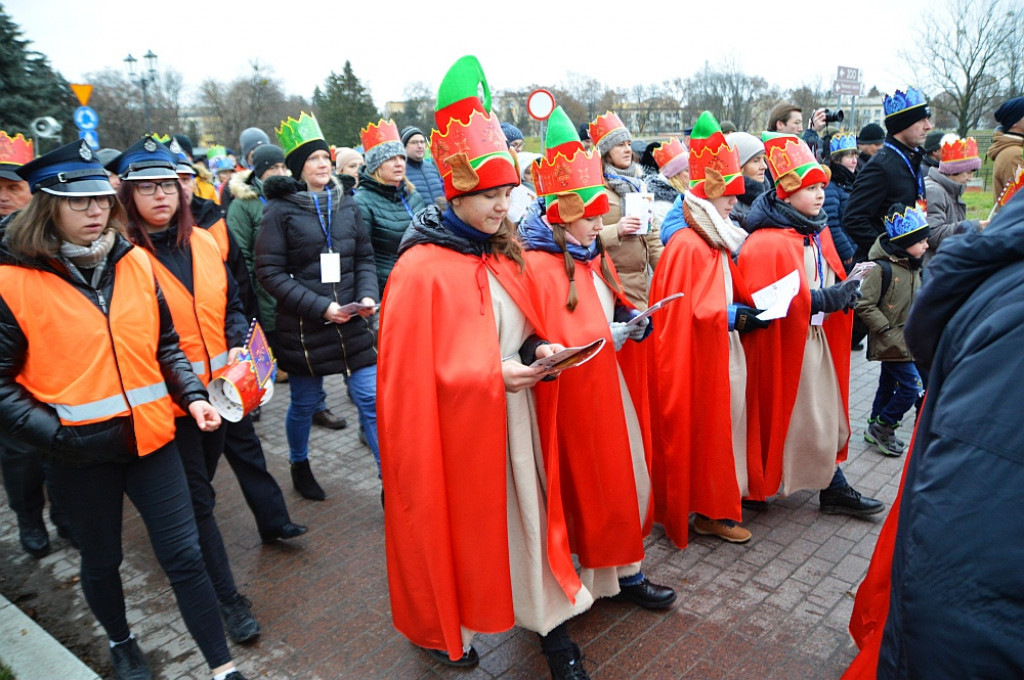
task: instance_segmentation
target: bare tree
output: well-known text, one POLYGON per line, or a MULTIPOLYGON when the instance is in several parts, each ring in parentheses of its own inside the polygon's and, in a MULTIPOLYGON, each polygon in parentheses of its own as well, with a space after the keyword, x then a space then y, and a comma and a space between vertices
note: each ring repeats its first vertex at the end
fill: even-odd
POLYGON ((89 103, 99 116, 98 132, 102 146, 123 149, 135 142, 145 133, 165 134, 183 132, 184 106, 184 79, 180 72, 170 69, 163 70, 151 81, 147 83, 145 98, 139 85, 133 82, 122 72, 110 68, 97 73, 90 73, 85 77, 94 87, 89 103), (145 100, 149 99, 151 130, 145 130, 145 100))
POLYGON ((767 94, 775 92, 762 77, 744 74, 733 61, 726 61, 712 68, 707 62, 703 69, 684 81, 677 79, 671 82, 670 89, 683 102, 688 120, 695 120, 704 109, 710 111, 721 120, 731 120, 739 130, 748 130, 757 125, 754 116, 757 105, 767 94))
POLYGON ((1019 72, 1019 57, 1013 53, 1020 50, 1020 23, 1021 10, 1010 3, 1015 0, 947 0, 945 5, 925 15, 919 26, 914 48, 902 53, 903 58, 919 77, 921 85, 932 95, 934 109, 948 112, 955 118, 958 135, 966 136, 971 128, 977 127, 983 115, 991 111, 996 99, 1007 89, 1004 85, 1010 71, 1019 72))

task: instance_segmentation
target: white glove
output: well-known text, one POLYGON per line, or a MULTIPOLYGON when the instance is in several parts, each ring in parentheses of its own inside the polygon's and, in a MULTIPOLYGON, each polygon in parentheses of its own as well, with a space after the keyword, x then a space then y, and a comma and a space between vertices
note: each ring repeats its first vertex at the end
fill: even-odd
POLYGON ((611 322, 609 325, 613 341, 614 348, 616 352, 620 350, 630 336, 633 329, 625 323, 619 322, 611 322))
POLYGON ((648 326, 650 322, 649 318, 642 319, 634 325, 627 327, 630 329, 629 336, 632 340, 639 342, 643 340, 648 326))

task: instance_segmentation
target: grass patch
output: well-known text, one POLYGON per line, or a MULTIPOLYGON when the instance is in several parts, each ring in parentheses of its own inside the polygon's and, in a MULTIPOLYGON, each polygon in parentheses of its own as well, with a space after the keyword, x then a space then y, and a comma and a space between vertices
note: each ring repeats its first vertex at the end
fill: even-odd
POLYGON ((0 661, 0 680, 17 680, 17 679, 14 673, 7 665, 0 661))
POLYGON ((966 219, 987 219, 994 203, 991 191, 969 192, 964 192, 963 197, 967 207, 966 219))

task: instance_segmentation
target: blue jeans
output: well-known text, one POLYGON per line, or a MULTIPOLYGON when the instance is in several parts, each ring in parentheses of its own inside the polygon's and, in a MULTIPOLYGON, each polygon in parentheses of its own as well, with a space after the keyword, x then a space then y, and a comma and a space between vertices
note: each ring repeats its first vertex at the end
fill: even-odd
MULTIPOLYGON (((300 376, 292 374, 289 380, 291 400, 286 417, 286 433, 288 441, 290 462, 297 463, 304 461, 308 458, 308 444, 313 415, 318 409, 322 398, 323 376, 300 376)), ((380 476, 380 464, 376 418, 376 382, 377 368, 375 364, 355 371, 350 375, 345 377, 346 384, 359 413, 359 420, 372 453, 380 476)))
POLYGON ((924 384, 922 378, 913 362, 896 362, 882 361, 879 383, 871 410, 871 417, 882 420, 885 424, 894 425, 900 422, 911 407, 917 403, 924 392, 924 384))

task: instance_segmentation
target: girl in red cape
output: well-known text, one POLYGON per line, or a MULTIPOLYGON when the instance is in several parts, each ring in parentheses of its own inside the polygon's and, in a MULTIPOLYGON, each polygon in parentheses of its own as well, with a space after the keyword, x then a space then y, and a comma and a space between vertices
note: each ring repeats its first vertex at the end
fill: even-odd
POLYGON ((818 489, 821 512, 864 517, 884 511, 883 502, 864 497, 850 486, 837 464, 846 459, 850 431, 848 410, 851 316, 849 312, 859 295, 859 280, 846 280, 845 270, 833 244, 822 208, 829 170, 818 164, 806 143, 792 135, 765 133, 766 154, 777 189, 756 199, 747 218, 748 237, 736 262, 751 291, 757 291, 796 271, 800 286, 785 315, 764 331, 745 336, 744 345, 751 372, 748 378, 748 407, 758 422, 760 436, 748 445, 749 499, 762 503, 777 492, 787 496, 801 489, 818 489))
POLYGON ((704 111, 691 133, 690 187, 665 218, 661 233, 667 244, 652 282, 652 302, 680 292, 684 295, 657 314, 653 336, 655 357, 651 382, 656 425, 653 467, 657 519, 677 548, 687 547, 691 512, 695 514, 694 531, 735 543, 749 542, 752 533, 738 524, 742 521, 741 498, 747 494, 747 455, 748 423, 746 403, 747 367, 740 334, 769 326, 757 317, 744 283, 732 259, 748 235, 727 217, 745 188, 737 149, 730 147, 713 115, 704 111))
POLYGON ((418 214, 404 237, 381 306, 378 414, 384 489, 388 580, 395 627, 437 660, 455 666, 474 666, 480 658, 470 643, 475 633, 498 633, 517 625, 538 633, 554 678, 585 678, 578 647, 569 638, 565 621, 590 607, 594 599, 574 570, 561 508, 557 456, 545 456, 543 443, 553 441, 554 431, 543 435, 537 425, 532 388, 546 373, 529 365, 561 348, 539 340, 540 320, 528 297, 525 264, 511 224, 506 218, 510 192, 520 179, 515 157, 506 146, 497 121, 475 94, 482 83, 488 105, 489 91, 477 59, 467 56, 454 65, 441 84, 431 147, 440 167, 449 206, 443 214, 433 206, 418 214))
POLYGON ((677 596, 671 588, 655 585, 644 576, 639 565, 644 555, 642 529, 650 513, 650 480, 641 422, 616 355, 628 339, 643 340, 649 327, 646 319, 632 326, 624 323, 639 313, 627 299, 598 238, 602 225, 601 217, 607 210, 607 195, 595 181, 600 177, 600 158, 584 151, 572 122, 559 106, 548 119, 545 155, 533 164, 533 175, 541 200, 533 205, 519 228, 531 274, 531 298, 543 319, 549 339, 567 346, 582 346, 601 338, 608 344, 584 365, 564 372, 556 385, 539 385, 536 390, 538 417, 545 430, 558 421, 557 452, 570 543, 583 568, 580 579, 594 596, 614 596, 652 610, 670 606, 677 596))

